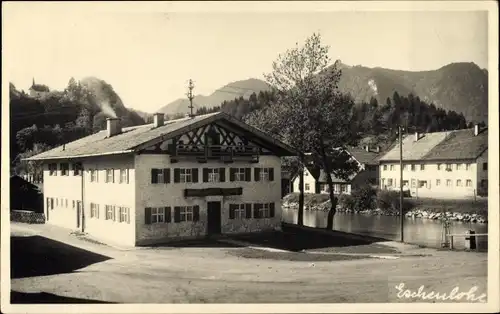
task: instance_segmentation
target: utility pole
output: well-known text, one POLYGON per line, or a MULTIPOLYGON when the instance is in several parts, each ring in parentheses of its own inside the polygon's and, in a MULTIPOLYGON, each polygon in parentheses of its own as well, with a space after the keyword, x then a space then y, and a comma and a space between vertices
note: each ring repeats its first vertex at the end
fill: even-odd
POLYGON ((402 141, 403 137, 402 136, 403 129, 400 124, 398 127, 399 144, 400 152, 400 226, 401 238, 401 242, 404 242, 404 236, 403 227, 404 223, 403 202, 403 154, 402 145, 403 145, 402 141))
POLYGON ((190 102, 190 107, 189 105, 190 111, 190 117, 192 118, 194 117, 193 110, 193 103, 192 101, 194 98, 192 91, 194 87, 193 81, 190 79, 189 81, 188 90, 187 94, 186 94, 190 102))

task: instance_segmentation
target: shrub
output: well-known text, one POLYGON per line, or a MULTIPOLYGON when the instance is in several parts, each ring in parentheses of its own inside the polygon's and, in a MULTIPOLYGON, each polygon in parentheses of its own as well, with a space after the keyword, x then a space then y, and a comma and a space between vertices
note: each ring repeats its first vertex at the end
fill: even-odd
MULTIPOLYGON (((382 210, 392 212, 399 212, 400 206, 400 196, 399 192, 395 191, 379 190, 376 195, 376 203, 378 207, 382 210)), ((407 212, 415 206, 411 201, 407 199, 403 199, 403 212, 407 212)))
POLYGON ((343 194, 339 196, 338 201, 338 205, 344 210, 354 210, 355 208, 355 204, 354 200, 352 196, 348 194, 343 194))
POLYGON ((364 185, 360 187, 353 190, 351 195, 352 195, 354 210, 359 211, 367 210, 372 209, 376 206, 375 205, 376 190, 368 185, 364 185))

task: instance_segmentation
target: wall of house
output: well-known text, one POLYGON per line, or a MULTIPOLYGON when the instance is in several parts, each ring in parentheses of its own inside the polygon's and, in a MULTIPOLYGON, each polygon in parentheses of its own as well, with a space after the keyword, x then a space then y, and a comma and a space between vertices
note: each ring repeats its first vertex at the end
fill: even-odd
MULTIPOLYGON (((411 171, 411 164, 407 164, 403 171, 404 190, 410 190, 411 197, 448 198, 474 198, 477 181, 476 174, 477 163, 470 163, 470 168, 466 171, 466 163, 471 161, 449 161, 452 166, 452 171, 446 171, 446 162, 442 162, 439 171, 437 162, 415 163, 415 170, 411 171), (425 181, 424 186, 419 186, 418 181, 425 181), (466 180, 471 180, 470 186, 466 185, 466 180), (447 186, 447 180, 451 180, 451 186, 447 186), (457 180, 461 180, 461 186, 457 186, 457 180), (419 168, 422 163, 424 165, 424 169, 419 168), (460 169, 455 168, 458 162, 460 169), (440 180, 439 185, 437 180, 440 180)), ((395 190, 399 190, 400 178, 400 168, 399 163, 392 163, 382 162, 379 169, 380 173, 380 187, 395 190), (388 179, 392 179, 392 186, 388 185, 388 179), (386 164, 386 170, 383 169, 386 164), (390 169, 392 164, 393 170, 390 169)))
MULTIPOLYGON (((334 190, 334 194, 340 195, 341 194, 351 194, 352 190, 351 184, 347 183, 334 183, 334 187, 333 185, 334 190), (344 188, 343 192, 342 189, 342 188, 344 188)), ((320 191, 321 194, 329 194, 328 184, 326 183, 321 183, 320 186, 321 186, 320 191)))
POLYGON ((281 219, 281 161, 279 157, 273 156, 260 156, 259 163, 250 163, 236 162, 227 164, 217 161, 209 161, 205 163, 181 160, 172 164, 168 155, 145 154, 135 156, 136 182, 135 218, 136 236, 136 245, 142 245, 163 242, 173 239, 184 239, 200 237, 207 234, 207 201, 221 201, 221 233, 250 232, 279 228, 281 219), (267 219, 247 219, 237 220, 229 219, 229 204, 234 203, 275 203, 275 217, 267 219), (235 187, 243 187, 243 195, 233 196, 184 197, 184 188, 233 188, 235 187), (172 207, 172 222, 168 223, 146 224, 145 211, 146 207, 172 207), (173 222, 173 206, 192 206, 198 205, 200 209, 198 222, 173 222), (173 168, 198 168, 198 183, 174 183, 173 168), (225 182, 203 182, 202 168, 221 168, 226 167, 225 182), (229 170, 232 167, 240 167, 251 168, 252 182, 231 182, 229 170), (163 184, 151 184, 151 168, 169 168, 171 172, 171 183, 163 184), (254 168, 264 168, 274 167, 274 180, 270 182, 254 181, 254 168))
POLYGON ((103 156, 85 160, 83 164, 84 169, 84 198, 85 222, 85 231, 91 235, 106 242, 132 246, 135 245, 135 226, 133 218, 135 215, 135 202, 136 194, 135 183, 134 156, 128 155, 120 156, 103 156), (129 222, 119 222, 119 207, 128 207, 130 218, 129 222), (106 219, 106 205, 115 206, 115 219, 106 219), (120 183, 120 169, 127 169, 128 173, 128 183, 120 183), (106 169, 113 169, 114 175, 114 183, 105 181, 106 177, 106 169), (91 217, 91 203, 99 205, 99 217, 91 217), (91 182, 91 169, 97 169, 97 182, 91 182))
POLYGON ((44 212, 46 216, 46 223, 77 230, 77 217, 76 201, 82 201, 81 186, 81 176, 75 176, 70 166, 69 176, 63 176, 59 165, 55 175, 49 175, 49 170, 48 163, 43 164, 43 183, 44 205, 44 212), (54 198, 53 202, 54 208, 49 210, 47 202, 50 198, 54 198), (75 205, 73 208, 73 201, 75 201, 75 205))
POLYGON ((476 183, 476 187, 480 194, 487 192, 488 172, 487 170, 483 170, 483 165, 484 163, 488 163, 488 150, 486 150, 486 151, 482 153, 476 161, 476 176, 477 180, 476 183), (482 190, 487 190, 482 193, 481 189, 482 190), (481 183, 484 179, 485 183, 481 183))
MULTIPOLYGON (((315 179, 307 168, 305 168, 304 171, 304 193, 310 193, 314 194, 316 190, 316 181, 315 179), (306 189, 307 185, 309 185, 309 189, 306 189)), ((295 193, 299 193, 300 189, 299 187, 300 177, 296 176, 292 182, 293 186, 293 192, 295 193)))

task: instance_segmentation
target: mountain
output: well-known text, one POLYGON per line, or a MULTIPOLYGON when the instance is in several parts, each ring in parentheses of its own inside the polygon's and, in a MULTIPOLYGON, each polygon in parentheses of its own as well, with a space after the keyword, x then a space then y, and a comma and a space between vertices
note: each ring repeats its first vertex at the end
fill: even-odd
MULTIPOLYGON (((213 107, 221 105, 222 102, 232 100, 241 97, 248 99, 252 93, 259 93, 259 91, 263 91, 270 90, 270 86, 262 80, 251 78, 252 79, 243 80, 230 83, 218 89, 208 96, 200 95, 196 95, 193 100, 194 113, 199 107, 213 107)), ((178 99, 162 107, 157 111, 170 115, 189 112, 189 101, 186 97, 181 99, 178 99)))
MULTIPOLYGON (((467 121, 488 123, 488 70, 480 69, 475 63, 451 63, 437 70, 417 72, 387 69, 378 67, 374 68, 341 64, 342 76, 338 87, 344 92, 349 92, 355 97, 356 103, 369 102, 372 97, 376 98, 378 102, 385 104, 388 97, 392 97, 395 91, 400 95, 407 95, 411 93, 428 103, 432 103, 438 108, 455 111, 464 115, 467 121)), ((268 84, 261 80, 254 79, 231 83, 219 89, 209 96, 196 96, 194 100, 195 109, 204 106, 208 108, 218 106, 224 101, 230 101, 241 96, 247 99, 251 93, 269 90, 268 84)), ((179 99, 159 109, 162 113, 173 113, 188 112, 189 101, 185 99, 179 99)))
POLYGON ((451 63, 437 70, 413 72, 380 68, 370 68, 362 66, 352 66, 342 65, 342 77, 338 87, 345 92, 350 92, 358 103, 364 101, 368 103, 373 96, 381 103, 385 104, 388 97, 392 97, 396 90, 400 96, 412 93, 427 102, 432 103, 438 108, 455 111, 463 114, 468 121, 479 122, 483 121, 487 124, 488 118, 488 71, 480 68, 475 63, 451 63))

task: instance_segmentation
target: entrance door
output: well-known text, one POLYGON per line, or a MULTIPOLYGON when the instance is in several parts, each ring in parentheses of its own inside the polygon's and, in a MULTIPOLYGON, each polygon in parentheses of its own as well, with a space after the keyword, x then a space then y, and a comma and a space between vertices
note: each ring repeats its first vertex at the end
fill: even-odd
POLYGON ((80 201, 75 202, 77 203, 77 208, 76 215, 77 223, 76 227, 79 228, 80 228, 81 222, 81 205, 80 201))
POLYGON ((207 205, 207 231, 208 235, 216 234, 220 234, 221 232, 221 203, 219 202, 208 202, 207 205))

